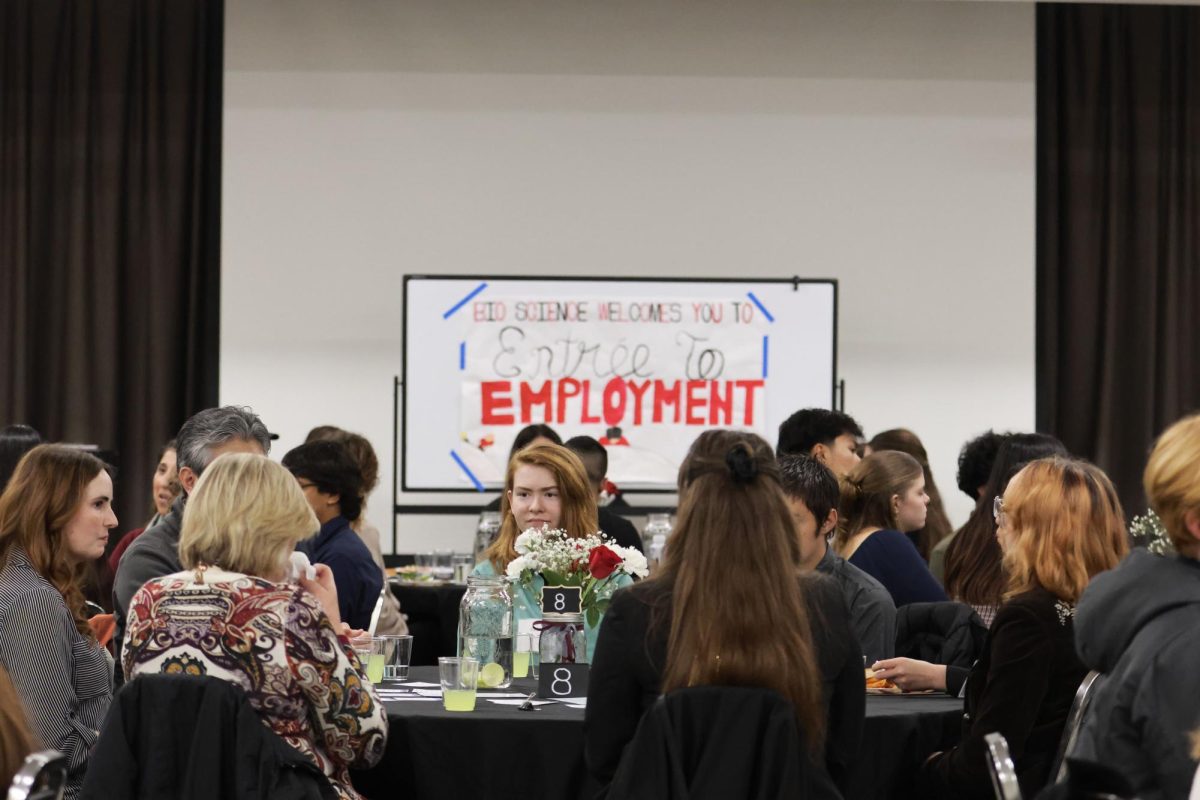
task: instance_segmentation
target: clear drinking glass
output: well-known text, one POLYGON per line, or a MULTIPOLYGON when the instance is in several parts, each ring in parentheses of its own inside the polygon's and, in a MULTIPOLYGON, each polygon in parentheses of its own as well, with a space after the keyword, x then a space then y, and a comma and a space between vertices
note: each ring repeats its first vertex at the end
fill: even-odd
POLYGON ((647 522, 642 534, 644 552, 649 553, 656 534, 660 534, 667 538, 672 530, 672 526, 670 515, 666 513, 653 513, 648 515, 647 522))
POLYGON ((479 661, 473 658, 453 657, 439 657, 439 671, 444 707, 446 711, 474 711, 479 668, 479 661))
POLYGON ((457 553, 452 556, 452 569, 453 573, 452 578, 453 582, 457 584, 466 584, 475 563, 471 554, 465 553, 457 553))
POLYGON ((408 672, 411 659, 413 637, 409 635, 385 635, 372 638, 372 651, 367 669, 368 679, 377 684, 380 680, 401 681, 408 680, 408 672))
POLYGON ((532 633, 522 633, 515 636, 515 647, 513 657, 513 678, 520 678, 530 677, 537 678, 539 661, 538 642, 536 635, 532 633))

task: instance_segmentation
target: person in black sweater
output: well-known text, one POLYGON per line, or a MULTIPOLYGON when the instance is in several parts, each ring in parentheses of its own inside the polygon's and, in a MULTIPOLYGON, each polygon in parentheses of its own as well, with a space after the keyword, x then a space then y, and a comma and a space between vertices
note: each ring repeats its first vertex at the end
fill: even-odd
MULTIPOLYGON (((577 454, 585 466, 589 482, 598 498, 602 491, 603 483, 607 475, 608 461, 607 451, 597 440, 589 436, 576 436, 566 441, 565 446, 577 454)), ((598 506, 598 523, 601 531, 618 545, 624 547, 632 547, 644 553, 642 540, 633 524, 623 517, 606 508, 598 506)))
POLYGON ((604 785, 610 783, 643 713, 660 693, 693 686, 718 685, 763 687, 777 691, 792 703, 807 752, 812 798, 838 798, 859 747, 865 708, 862 656, 838 588, 822 575, 801 576, 799 544, 780 485, 778 467, 768 444, 752 433, 716 430, 700 434, 682 466, 679 479, 680 501, 678 521, 660 574, 617 593, 609 607, 593 659, 585 720, 585 757, 589 770, 604 785))
MULTIPOLYGON (((963 739, 955 749, 931 755, 922 767, 929 798, 991 798, 993 793, 986 763, 985 735, 997 731, 1006 738, 1024 797, 1033 797, 1048 781, 1070 706, 1087 669, 1074 653, 1074 607, 1092 577, 1117 565, 1127 550, 1123 513, 1112 484, 1101 470, 1085 462, 1056 457, 1032 462, 1016 474, 995 508, 998 534, 1008 581, 1006 599, 993 622, 984 652, 967 679, 963 739)), ((898 665, 875 671, 906 688, 919 688, 897 673, 898 665)))

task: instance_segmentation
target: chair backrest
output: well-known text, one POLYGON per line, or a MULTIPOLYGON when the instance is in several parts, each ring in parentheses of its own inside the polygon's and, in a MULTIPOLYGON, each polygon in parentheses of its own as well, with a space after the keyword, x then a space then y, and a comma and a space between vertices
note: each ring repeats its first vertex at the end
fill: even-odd
POLYGON ((65 790, 67 767, 66 757, 60 752, 55 750, 42 750, 27 756, 22 767, 14 776, 7 793, 7 800, 60 800, 65 790))
POLYGON ((993 789, 997 800, 1021 800, 1021 794, 1013 760, 1010 755, 1008 746, 1004 737, 998 733, 993 733, 985 735, 985 743, 987 747, 987 764, 991 778, 993 789))
POLYGON ((1057 755, 1050 773, 1056 784, 1064 782, 1067 777, 1066 760, 1075 746, 1087 710, 1102 677, 1098 671, 1093 670, 1086 675, 1078 688, 1065 724, 1057 755))
POLYGON ((383 606, 385 595, 389 590, 389 584, 385 581, 382 589, 373 610, 369 623, 368 631, 371 636, 374 636, 376 631, 381 614, 383 606))

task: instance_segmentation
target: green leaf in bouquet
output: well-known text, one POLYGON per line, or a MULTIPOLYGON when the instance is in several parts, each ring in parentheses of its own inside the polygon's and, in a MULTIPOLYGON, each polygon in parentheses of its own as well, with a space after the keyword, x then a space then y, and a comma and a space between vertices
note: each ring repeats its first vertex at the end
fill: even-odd
POLYGON ((542 572, 545 586, 556 586, 571 585, 563 574, 555 570, 547 569, 542 572))
POLYGON ((594 629, 599 623, 601 614, 601 610, 595 606, 591 606, 586 611, 586 618, 587 624, 594 629))

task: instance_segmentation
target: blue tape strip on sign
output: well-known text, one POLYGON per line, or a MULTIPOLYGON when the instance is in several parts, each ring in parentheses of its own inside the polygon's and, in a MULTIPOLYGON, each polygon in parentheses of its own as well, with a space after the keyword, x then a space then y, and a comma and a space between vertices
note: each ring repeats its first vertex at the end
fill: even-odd
POLYGON ((487 288, 488 284, 483 282, 463 298, 459 302, 443 313, 443 319, 447 319, 455 313, 485 289, 487 288))
POLYGON ((762 376, 765 380, 768 376, 769 350, 769 337, 764 335, 762 339, 762 376))
POLYGON ((477 491, 484 492, 485 488, 484 486, 468 467, 458 454, 452 449, 449 454, 474 485, 477 491))
POLYGON ((764 315, 771 324, 775 321, 774 317, 756 296, 753 292, 747 292, 747 295, 750 299, 764 315))
POLYGON ((460 342, 459 349, 459 371, 465 371, 466 349, 466 342, 460 342))

